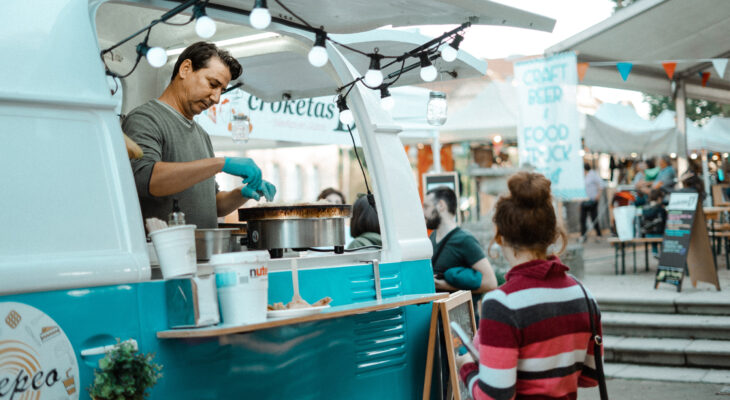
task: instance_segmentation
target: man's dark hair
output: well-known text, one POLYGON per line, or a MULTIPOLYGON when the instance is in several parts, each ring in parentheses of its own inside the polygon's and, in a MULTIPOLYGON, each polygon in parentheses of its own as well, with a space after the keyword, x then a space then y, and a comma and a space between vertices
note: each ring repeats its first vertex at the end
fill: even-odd
POLYGON ((648 169, 652 169, 656 167, 656 163, 655 163, 654 159, 649 159, 645 161, 648 169))
POLYGON ((353 206, 350 229, 352 238, 355 238, 367 232, 374 232, 380 234, 380 230, 377 212, 375 208, 369 203, 367 196, 362 196, 356 200, 353 206))
POLYGON ((589 163, 584 163, 584 171, 590 171, 592 169, 589 163))
POLYGON ((176 62, 173 70, 171 80, 175 78, 183 61, 187 59, 191 59, 193 71, 196 71, 202 68, 207 68, 210 58, 217 57, 228 67, 232 81, 241 76, 242 68, 240 64, 228 51, 217 48, 216 44, 200 41, 189 46, 181 53, 176 62))
POLYGON ((435 188, 428 191, 426 195, 433 194, 436 201, 442 200, 446 203, 448 212, 453 215, 456 215, 457 205, 457 201, 455 192, 451 188, 444 186, 439 187, 435 188))

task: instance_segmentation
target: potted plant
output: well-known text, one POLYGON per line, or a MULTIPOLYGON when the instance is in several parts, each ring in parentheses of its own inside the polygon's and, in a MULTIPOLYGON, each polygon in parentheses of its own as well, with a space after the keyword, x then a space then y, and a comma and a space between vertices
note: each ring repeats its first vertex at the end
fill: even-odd
POLYGON ((162 375, 160 372, 163 367, 153 362, 154 354, 145 354, 137 353, 136 343, 125 341, 118 344, 99 361, 99 368, 94 371, 94 381, 89 390, 90 396, 96 400, 141 400, 147 397, 147 390, 153 386, 162 375))

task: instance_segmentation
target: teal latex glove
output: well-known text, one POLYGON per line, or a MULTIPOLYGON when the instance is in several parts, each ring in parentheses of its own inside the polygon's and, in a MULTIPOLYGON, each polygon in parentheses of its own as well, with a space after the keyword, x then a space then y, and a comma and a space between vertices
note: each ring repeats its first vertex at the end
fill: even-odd
POLYGON ((450 284, 458 289, 469 290, 476 290, 481 286, 482 274, 478 271, 471 268, 463 267, 454 267, 447 269, 444 273, 444 279, 450 284))
POLYGON ((266 180, 262 180, 261 186, 256 192, 261 195, 264 196, 267 201, 271 202, 274 198, 277 191, 276 187, 272 184, 266 180))
MULTIPOLYGON (((262 180, 261 177, 261 170, 251 158, 237 158, 231 157, 229 158, 225 158, 225 162, 222 171, 226 173, 244 178, 243 183, 249 187, 255 190, 260 188, 262 180)), ((243 195, 247 197, 254 198, 245 194, 243 195)))
POLYGON ((256 200, 260 200, 260 195, 254 188, 249 185, 241 187, 241 193, 243 197, 252 199, 256 200))

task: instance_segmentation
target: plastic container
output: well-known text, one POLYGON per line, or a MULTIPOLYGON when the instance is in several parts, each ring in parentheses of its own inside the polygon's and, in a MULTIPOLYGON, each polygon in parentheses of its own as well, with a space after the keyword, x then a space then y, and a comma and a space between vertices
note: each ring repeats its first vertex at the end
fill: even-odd
POLYGON ((246 251, 242 252, 217 254, 212 255, 209 262, 214 268, 216 276, 216 283, 223 325, 241 325, 264 322, 267 317, 268 285, 268 267, 269 255, 267 251, 246 251))
POLYGON ((196 259, 195 238, 194 234, 196 225, 181 225, 158 230, 150 233, 160 265, 163 278, 166 279, 194 274, 197 268, 196 259))

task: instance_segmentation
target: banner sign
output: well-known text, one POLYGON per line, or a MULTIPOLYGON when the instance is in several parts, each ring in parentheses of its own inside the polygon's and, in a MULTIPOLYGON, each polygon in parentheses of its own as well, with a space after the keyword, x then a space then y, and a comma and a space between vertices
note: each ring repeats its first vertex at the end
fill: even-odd
POLYGON ((514 71, 520 105, 520 116, 518 124, 518 136, 519 158, 521 166, 531 166, 551 180, 553 196, 563 199, 577 199, 586 197, 584 181, 582 149, 579 125, 579 115, 576 102, 577 96, 577 76, 576 57, 574 53, 565 53, 551 57, 515 63, 514 71))
MULTIPOLYGON (((220 102, 194 118, 210 135, 231 137, 234 116, 243 115, 248 118, 252 127, 249 139, 271 140, 313 144, 352 144, 346 126, 339 122, 339 112, 332 96, 274 102, 267 102, 239 89, 234 90, 221 96, 220 102)), ((360 139, 355 134, 355 138, 358 143, 360 139)))

